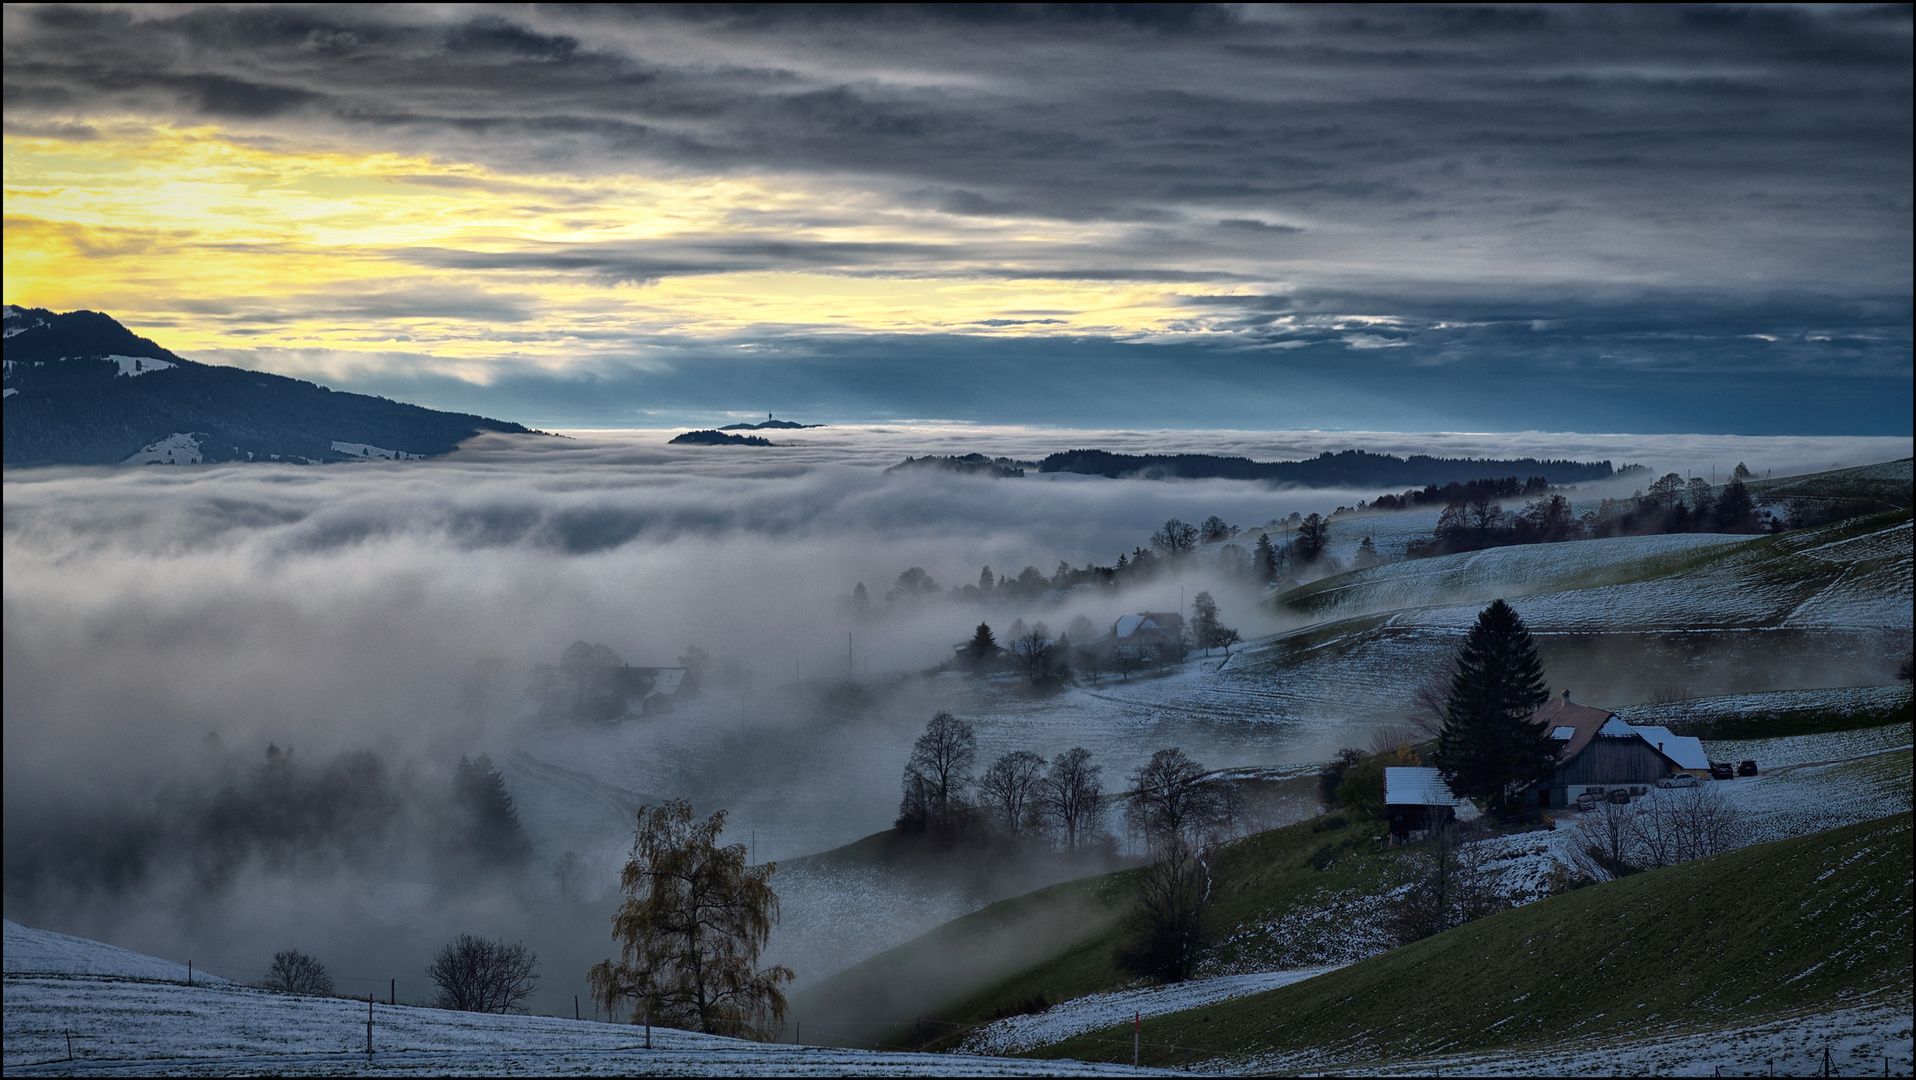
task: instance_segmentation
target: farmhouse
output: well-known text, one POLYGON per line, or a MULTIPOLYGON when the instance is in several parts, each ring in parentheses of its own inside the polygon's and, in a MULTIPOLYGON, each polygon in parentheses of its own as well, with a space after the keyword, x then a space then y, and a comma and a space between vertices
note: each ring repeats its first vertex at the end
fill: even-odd
POLYGON ((1429 831, 1459 818, 1467 820, 1477 815, 1474 804, 1453 794, 1437 769, 1430 767, 1388 767, 1384 770, 1386 815, 1393 843, 1423 839, 1429 831))
POLYGON ((1102 642, 1101 653, 1115 653, 1128 659, 1159 662, 1183 656, 1183 617, 1176 613, 1145 612, 1122 616, 1114 622, 1111 637, 1102 642))
POLYGON ((1608 711, 1574 703, 1567 692, 1537 710, 1531 721, 1546 727, 1561 746, 1556 774, 1527 790, 1524 797, 1526 807, 1548 809, 1565 807, 1575 801, 1576 793, 1589 786, 1605 787, 1649 784, 1683 770, 1708 777, 1708 760, 1697 738, 1676 736, 1663 726, 1635 726, 1624 723, 1608 711))

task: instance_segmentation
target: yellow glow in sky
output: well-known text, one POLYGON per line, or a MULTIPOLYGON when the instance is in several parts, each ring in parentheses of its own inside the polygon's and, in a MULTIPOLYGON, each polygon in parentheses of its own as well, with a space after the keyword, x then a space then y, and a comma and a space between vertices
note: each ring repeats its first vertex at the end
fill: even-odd
POLYGON ((1111 226, 960 217, 899 205, 860 189, 784 184, 774 178, 508 176, 423 158, 243 144, 214 130, 129 125, 90 143, 9 137, 4 141, 6 301, 60 310, 101 309, 176 351, 294 350, 296 373, 326 375, 397 353, 429 357, 441 372, 485 382, 498 361, 560 369, 610 355, 630 356, 637 343, 778 333, 1161 334, 1205 329, 1178 298, 1216 287, 1046 278, 1039 260, 1112 235, 1111 226))

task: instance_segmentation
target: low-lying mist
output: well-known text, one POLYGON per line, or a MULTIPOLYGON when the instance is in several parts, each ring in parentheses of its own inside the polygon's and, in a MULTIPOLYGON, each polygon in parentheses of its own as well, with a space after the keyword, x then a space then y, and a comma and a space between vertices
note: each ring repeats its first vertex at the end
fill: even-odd
MULTIPOLYGON (((585 965, 605 955, 612 882, 636 801, 689 796, 701 812, 734 807, 733 841, 758 843, 758 858, 792 858, 889 827, 905 752, 939 697, 905 676, 941 663, 980 620, 1047 619, 1055 632, 1080 614, 1101 628, 1122 612, 1173 609, 1206 587, 1248 639, 1277 628, 1238 587, 1195 573, 1059 606, 884 600, 901 570, 919 566, 943 587, 973 583, 984 565, 1000 574, 1116 560, 1170 517, 1195 522, 1214 514, 1243 527, 1376 497, 1379 491, 1283 491, 1232 481, 1117 481, 1075 476, 1003 480, 875 469, 912 453, 981 452, 1033 456, 1072 445, 1274 454, 1246 437, 1029 432, 904 429, 780 433, 792 448, 667 448, 660 433, 484 438, 442 461, 322 467, 264 465, 11 471, 5 477, 4 711, 6 916, 251 975, 279 948, 300 947, 332 965, 344 993, 373 989, 348 980, 398 978, 401 1000, 427 996, 421 973, 429 953, 457 931, 524 937, 545 960, 539 1007, 551 1011, 582 987, 585 965), (517 752, 525 738, 586 739, 579 724, 542 719, 523 689, 534 664, 555 663, 573 641, 604 644, 634 667, 672 666, 695 645, 712 658, 701 704, 649 721, 617 783, 576 777, 517 752), (508 859, 484 854, 457 788, 459 761, 483 754, 501 766, 525 824, 525 852, 508 859), (834 702, 825 688, 852 675, 866 690, 855 708, 834 702), (843 600, 862 581, 876 610, 861 622, 843 600), (554 871, 566 850, 576 854, 578 882, 554 871), (538 767, 550 782, 535 792, 520 781, 538 767)), ((1460 452, 1457 437, 1334 440, 1324 445, 1460 452)), ((1068 749, 1040 725, 980 751, 1068 749)), ((1219 768, 1232 743, 1176 734, 1219 768)), ((1572 452, 1537 439, 1481 452, 1572 452)), ((1818 456, 1872 448, 1816 446, 1818 456)), ((1112 780, 1134 763, 1113 758, 1112 780)))

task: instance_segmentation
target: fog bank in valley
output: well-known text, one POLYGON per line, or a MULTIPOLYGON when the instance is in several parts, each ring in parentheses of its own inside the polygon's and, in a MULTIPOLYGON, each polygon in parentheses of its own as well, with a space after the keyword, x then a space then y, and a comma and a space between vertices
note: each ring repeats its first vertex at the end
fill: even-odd
POLYGON ((666 447, 667 433, 576 433, 575 437, 488 437, 441 461, 322 467, 265 465, 12 471, 5 476, 4 724, 7 917, 241 970, 295 945, 318 953, 342 974, 413 978, 437 943, 458 930, 526 935, 547 955, 547 1008, 572 993, 604 932, 605 879, 623 847, 619 796, 603 796, 595 823, 562 836, 530 820, 567 812, 562 796, 516 789, 534 850, 518 859, 487 850, 456 780, 459 760, 487 753, 512 776, 514 747, 541 723, 523 692, 528 671, 579 640, 605 644, 632 666, 670 666, 694 644, 713 657, 706 703, 657 723, 633 798, 692 797, 702 812, 751 800, 750 821, 768 823, 765 856, 787 858, 888 827, 898 763, 933 699, 890 676, 934 667, 980 618, 1048 617, 1057 631, 1078 613, 1101 625, 1125 610, 1166 609, 1208 584, 1246 637, 1276 629, 1243 595, 1196 575, 1044 611, 884 599, 901 570, 920 566, 945 587, 975 583, 980 571, 1111 563, 1167 519, 1218 516, 1243 527, 1376 497, 1379 491, 1283 491, 1235 481, 1158 482, 1039 476, 997 481, 931 471, 881 472, 906 454, 982 452, 1035 459, 1055 449, 1197 450, 1271 458, 1353 446, 1394 452, 1601 457, 1679 468, 1688 460, 1784 469, 1858 463, 1909 453, 1868 440, 1339 435, 1323 433, 1093 433, 906 426, 781 432, 773 449, 666 447), (819 689, 853 671, 873 688, 868 703, 822 729, 819 689), (549 870, 562 845, 577 849, 600 884, 559 885, 549 870), (862 581, 881 614, 861 624, 843 600, 862 581), (774 818, 808 822, 778 838, 774 818))

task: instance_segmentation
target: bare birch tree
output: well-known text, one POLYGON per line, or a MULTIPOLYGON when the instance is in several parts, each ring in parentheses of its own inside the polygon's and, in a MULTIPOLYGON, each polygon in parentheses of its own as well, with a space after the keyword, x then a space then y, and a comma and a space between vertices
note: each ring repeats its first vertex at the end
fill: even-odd
POLYGON ((782 988, 794 975, 782 965, 759 969, 759 957, 779 916, 778 900, 769 883, 776 864, 748 865, 745 845, 717 845, 726 813, 721 810, 702 823, 695 822, 691 805, 679 799, 641 809, 632 855, 620 879, 625 898, 613 921, 613 939, 621 944, 620 961, 603 960, 589 971, 593 997, 612 1015, 629 1002, 631 1021, 744 1038, 762 1037, 760 1022, 782 1023, 788 1008, 782 988))

